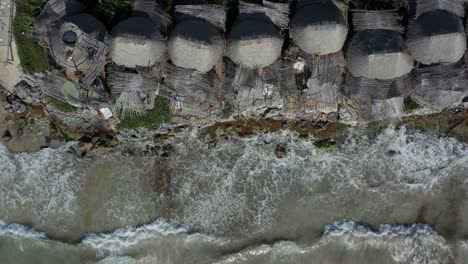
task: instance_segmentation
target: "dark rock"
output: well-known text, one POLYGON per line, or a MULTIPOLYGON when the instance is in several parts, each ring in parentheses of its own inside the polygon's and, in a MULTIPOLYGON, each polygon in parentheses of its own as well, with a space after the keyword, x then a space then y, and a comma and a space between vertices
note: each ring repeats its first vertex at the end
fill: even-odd
POLYGON ((17 97, 22 101, 27 104, 40 104, 42 95, 41 91, 39 87, 34 87, 30 86, 27 82, 23 81, 20 81, 15 87, 15 92, 17 97))
POLYGON ((6 103, 5 110, 12 113, 22 113, 27 111, 27 106, 20 98, 13 94, 9 94, 6 99, 6 103))
POLYGON ((279 143, 275 148, 275 154, 277 158, 283 158, 287 156, 287 144, 285 143, 279 143))
POLYGON ((401 154, 401 152, 397 150, 390 149, 387 151, 387 155, 390 156, 394 156, 398 154, 401 154))
POLYGON ((12 136, 10 131, 8 130, 6 130, 3 135, 2 138, 4 141, 8 141, 12 139, 12 136))
POLYGON ((336 141, 330 138, 324 138, 326 139, 321 139, 314 142, 314 145, 318 148, 328 148, 332 147, 336 145, 336 141))
POLYGON ((162 146, 162 152, 160 156, 166 158, 170 156, 171 152, 175 151, 174 150, 173 146, 170 144, 166 144, 162 146))

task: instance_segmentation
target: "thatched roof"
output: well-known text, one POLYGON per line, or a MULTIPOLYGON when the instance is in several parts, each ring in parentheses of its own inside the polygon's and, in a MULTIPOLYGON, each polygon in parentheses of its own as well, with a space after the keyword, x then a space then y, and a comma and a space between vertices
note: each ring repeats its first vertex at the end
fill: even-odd
POLYGON ((74 24, 79 27, 80 30, 85 33, 90 37, 94 39, 99 41, 104 42, 105 38, 107 35, 107 30, 105 26, 96 18, 92 15, 83 13, 84 14, 80 14, 71 16, 67 16, 62 19, 62 23, 70 23, 74 24))
POLYGON ((322 55, 333 53, 341 50, 346 39, 348 31, 348 25, 341 10, 330 1, 300 1, 298 5, 296 13, 291 21, 290 34, 295 43, 303 50, 308 53, 322 55))
POLYGON ((224 97, 241 112, 250 111, 256 111, 260 109, 265 109, 272 106, 281 108, 283 104, 283 99, 281 93, 281 68, 282 62, 279 60, 271 65, 261 69, 253 69, 245 67, 241 65, 235 65, 232 61, 228 60, 226 62, 226 78, 224 84, 224 93, 228 95, 224 97))
POLYGON ((221 84, 218 82, 217 77, 213 72, 203 73, 193 70, 180 68, 169 64, 166 70, 167 75, 164 82, 159 92, 159 95, 177 102, 180 106, 178 114, 183 116, 190 117, 204 118, 210 115, 210 109, 220 104, 219 96, 221 84))
POLYGON ((55 98, 64 102, 68 102, 75 103, 80 97, 79 88, 78 84, 72 82, 68 80, 63 76, 56 73, 46 72, 43 77, 39 79, 38 83, 43 93, 47 95, 55 98))
POLYGON ((209 72, 221 58, 224 50, 224 39, 221 31, 224 27, 225 17, 225 13, 222 6, 212 5, 204 5, 194 6, 191 5, 187 6, 176 6, 176 18, 177 24, 170 36, 168 43, 168 51, 173 64, 179 67, 197 70, 201 72, 209 72))
POLYGON ((385 80, 369 79, 361 77, 355 77, 349 74, 345 78, 345 84, 343 87, 343 94, 347 97, 352 99, 371 100, 382 100, 397 97, 407 96, 413 91, 415 84, 414 76, 410 75, 406 75, 401 77, 394 80, 385 80))
POLYGON ((287 15, 289 11, 287 4, 280 4, 264 1, 262 5, 258 5, 241 2, 239 15, 234 23, 228 38, 228 48, 227 55, 237 64, 250 68, 256 68, 268 66, 280 57, 283 44, 283 37, 279 29, 287 26, 287 15))
POLYGON ((46 36, 48 32, 48 27, 52 26, 56 22, 65 16, 69 16, 81 13, 86 9, 79 1, 75 0, 50 0, 45 5, 35 23, 33 30, 33 34, 36 36, 46 36))
POLYGON ((110 53, 113 62, 118 65, 133 68, 140 66, 146 67, 153 65, 161 59, 165 52, 166 48, 165 38, 162 35, 159 28, 149 18, 142 16, 133 16, 121 22, 114 27, 111 32, 110 53))
POLYGON ((162 32, 166 32, 167 28, 171 25, 172 21, 170 15, 165 12, 160 5, 157 0, 134 0, 133 7, 134 16, 144 15, 150 18, 156 26, 158 26, 162 32))
POLYGON ((366 10, 352 10, 352 22, 354 27, 354 31, 375 30, 389 30, 398 32, 402 33, 404 29, 400 23, 401 19, 397 13, 393 11, 383 10, 378 11, 366 10))
POLYGON ((461 63, 454 63, 450 64, 442 64, 421 68, 416 71, 418 83, 415 90, 412 94, 412 98, 421 104, 437 111, 447 108, 460 103, 464 97, 468 96, 468 76, 461 63))
POLYGON ((348 58, 348 68, 352 75, 356 77, 363 77, 371 79, 381 79, 386 80, 400 77, 410 72, 413 68, 413 60, 408 51, 400 32, 401 28, 396 22, 394 13, 383 11, 357 11, 353 16, 353 23, 358 31, 352 38, 347 52, 348 58))
POLYGON ((106 61, 107 46, 102 42, 105 38, 106 34, 106 28, 95 18, 88 14, 81 14, 73 16, 65 17, 54 25, 48 28, 48 40, 51 52, 57 64, 69 70, 81 73, 80 82, 86 85, 90 85, 94 81, 98 74, 102 71, 106 61))
POLYGON ((466 48, 466 38, 462 21, 457 15, 444 10, 438 10, 430 12, 424 13, 415 20, 410 22, 408 34, 408 46, 414 59, 424 64, 449 63, 456 62, 462 58, 466 48))
POLYGON ((126 114, 142 114, 147 110, 154 108, 154 99, 159 88, 159 84, 155 78, 152 78, 143 74, 124 72, 115 67, 109 67, 107 74, 107 79, 112 88, 112 94, 116 99, 115 109, 117 113, 126 114))
POLYGON ((417 0, 416 3, 416 17, 418 17, 426 13, 431 12, 437 10, 444 10, 454 14, 462 18, 464 17, 464 4, 465 0, 417 0))

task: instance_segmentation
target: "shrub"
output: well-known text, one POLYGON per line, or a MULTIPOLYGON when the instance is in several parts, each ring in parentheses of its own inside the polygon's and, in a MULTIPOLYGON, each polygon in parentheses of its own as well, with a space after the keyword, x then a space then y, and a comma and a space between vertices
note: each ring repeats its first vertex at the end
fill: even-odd
POLYGON ((77 108, 67 103, 50 96, 47 96, 46 98, 49 103, 57 109, 63 112, 76 112, 77 110, 77 108))
POLYGON ((18 55, 20 60, 20 64, 25 72, 30 74, 43 72, 48 69, 47 59, 43 49, 38 43, 36 39, 34 39, 30 36, 36 17, 39 15, 43 0, 17 0, 17 13, 13 21, 13 33, 18 49, 18 55))
POLYGON ((131 129, 143 127, 150 129, 157 129, 161 124, 170 122, 171 119, 169 101, 166 99, 161 97, 157 97, 155 101, 155 107, 147 112, 143 115, 139 116, 140 115, 126 115, 121 118, 121 123, 116 127, 120 130, 125 129, 131 129))
POLYGON ((404 99, 403 106, 404 111, 408 113, 409 112, 411 112, 421 107, 419 104, 410 97, 409 96, 404 99))

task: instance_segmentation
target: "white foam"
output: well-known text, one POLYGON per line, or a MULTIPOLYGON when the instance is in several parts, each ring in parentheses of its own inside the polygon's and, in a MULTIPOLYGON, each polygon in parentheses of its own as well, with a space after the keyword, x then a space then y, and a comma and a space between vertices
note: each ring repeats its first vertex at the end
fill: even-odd
POLYGON ((10 224, 1 220, 0 221, 0 236, 4 236, 7 235, 24 238, 25 238, 48 239, 46 234, 27 227, 23 225, 12 223, 10 224))
POLYGON ((220 235, 239 232, 247 233, 262 232, 269 229, 278 212, 280 203, 297 195, 305 207, 314 205, 306 199, 319 199, 323 195, 333 194, 329 203, 349 203, 350 198, 358 199, 360 193, 372 195, 380 200, 366 201, 370 205, 361 209, 362 214, 378 213, 379 207, 391 203, 390 195, 400 198, 396 193, 425 195, 434 191, 442 181, 452 177, 450 169, 468 156, 467 145, 451 139, 416 133, 409 133, 404 129, 388 128, 374 140, 370 140, 363 136, 353 135, 334 152, 325 152, 318 149, 310 142, 298 139, 294 134, 286 132, 258 135, 252 138, 234 139, 218 142, 215 146, 202 143, 195 137, 189 137, 175 149, 179 155, 174 155, 171 161, 173 170, 172 181, 174 192, 173 197, 182 207, 177 209, 175 214, 177 221, 213 234, 220 235), (275 145, 287 142, 288 155, 280 160, 275 155, 275 145))
POLYGON ((81 244, 103 251, 107 251, 113 254, 121 252, 145 240, 160 238, 172 235, 187 234, 187 229, 170 221, 163 219, 158 219, 151 223, 137 227, 131 226, 120 228, 110 233, 95 233, 89 234, 82 240, 81 244))

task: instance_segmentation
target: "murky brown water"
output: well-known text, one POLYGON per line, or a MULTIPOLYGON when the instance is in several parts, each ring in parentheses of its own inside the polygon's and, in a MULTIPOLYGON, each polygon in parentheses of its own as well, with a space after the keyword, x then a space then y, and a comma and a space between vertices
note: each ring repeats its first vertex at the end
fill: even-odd
POLYGON ((71 144, 55 150, 47 149, 34 153, 13 155, 0 145, 0 220, 0 255, 4 263, 289 263, 464 263, 468 254, 468 242, 463 239, 468 233, 468 146, 457 141, 420 134, 410 134, 403 130, 389 129, 373 140, 355 136, 339 144, 335 152, 325 152, 287 132, 263 135, 247 139, 231 139, 212 145, 203 144, 194 135, 175 140, 173 153, 167 159, 122 148, 109 151, 95 151, 83 159, 73 153, 71 144), (286 143, 288 155, 280 160, 274 152, 277 143, 286 143))

